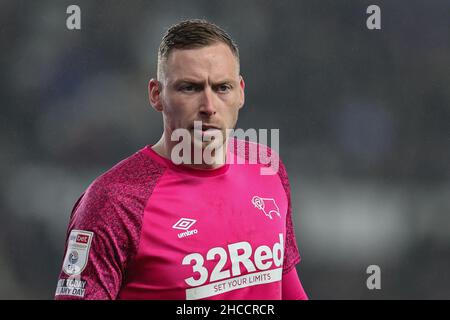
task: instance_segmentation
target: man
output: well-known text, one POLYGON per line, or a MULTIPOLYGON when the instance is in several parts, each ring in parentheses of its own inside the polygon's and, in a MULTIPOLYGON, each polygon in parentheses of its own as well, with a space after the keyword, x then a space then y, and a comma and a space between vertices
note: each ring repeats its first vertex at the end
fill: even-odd
POLYGON ((244 81, 239 72, 239 56, 237 47, 228 35, 217 26, 202 20, 188 20, 171 27, 163 38, 159 50, 157 80, 152 79, 149 84, 149 97, 151 105, 163 115, 164 131, 161 138, 156 144, 146 147, 121 162, 94 181, 76 203, 72 212, 67 237, 66 252, 56 294, 57 299, 307 299, 294 266, 300 261, 292 222, 290 192, 286 171, 282 163, 274 174, 261 174, 261 168, 268 164, 251 162, 250 142, 230 139, 229 132, 235 125, 244 102, 244 81), (244 160, 239 163, 230 162, 232 155, 244 160), (200 150, 200 158, 195 155, 200 150))

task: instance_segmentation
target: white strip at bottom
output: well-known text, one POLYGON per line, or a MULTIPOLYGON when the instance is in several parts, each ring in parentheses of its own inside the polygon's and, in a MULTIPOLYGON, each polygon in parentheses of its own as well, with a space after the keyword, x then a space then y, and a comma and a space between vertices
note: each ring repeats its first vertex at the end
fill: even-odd
POLYGON ((201 299, 213 296, 227 292, 239 289, 256 285, 265 284, 274 282, 281 281, 282 277, 282 268, 275 269, 248 274, 242 276, 231 278, 205 285, 189 289, 186 290, 186 300, 194 300, 201 299))

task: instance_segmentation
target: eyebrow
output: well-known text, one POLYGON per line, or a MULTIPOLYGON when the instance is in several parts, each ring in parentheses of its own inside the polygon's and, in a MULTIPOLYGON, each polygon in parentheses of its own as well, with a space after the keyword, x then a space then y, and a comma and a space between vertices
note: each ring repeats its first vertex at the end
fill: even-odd
MULTIPOLYGON (((204 81, 191 78, 182 78, 173 82, 173 86, 178 86, 178 85, 187 83, 188 84, 202 85, 206 82, 204 81)), ((211 84, 214 86, 226 83, 234 83, 237 81, 235 80, 227 78, 226 78, 211 84)))

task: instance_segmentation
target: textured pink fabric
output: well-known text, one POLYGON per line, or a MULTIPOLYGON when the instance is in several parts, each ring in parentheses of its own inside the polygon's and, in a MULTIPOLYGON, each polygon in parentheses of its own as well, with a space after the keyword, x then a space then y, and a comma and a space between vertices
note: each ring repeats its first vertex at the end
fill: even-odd
MULTIPOLYGON (((137 251, 141 230, 144 208, 153 189, 164 172, 164 168, 160 166, 142 153, 138 152, 118 164, 94 181, 83 194, 77 202, 72 213, 68 229, 67 238, 72 229, 92 231, 94 235, 87 265, 81 276, 81 280, 86 282, 85 299, 116 299, 127 270, 127 267, 137 251)), ((57 295, 55 299, 80 299, 72 296, 57 295)), ((66 279, 70 277, 62 271, 59 279, 66 279)))
MULTIPOLYGON (((94 181, 75 205, 70 222, 67 235, 73 230, 84 230, 94 233, 86 266, 79 277, 85 283, 82 297, 59 293, 55 299, 282 299, 282 277, 289 273, 300 260, 293 227, 289 184, 285 168, 281 162, 278 174, 266 176, 259 175, 262 164, 227 164, 215 170, 198 170, 176 165, 155 153, 150 147, 146 147, 122 162, 94 181), (271 255, 277 255, 278 244, 283 244, 284 258, 280 265, 271 255), (254 196, 262 200, 264 208, 254 202, 254 196)), ((235 145, 234 154, 241 148, 248 151, 249 143, 243 142, 235 145)), ((68 275, 62 271, 59 279, 68 279, 68 275)), ((244 157, 248 163, 249 157, 247 152, 244 157)))
POLYGON ((295 268, 294 268, 283 276, 282 287, 282 300, 308 300, 308 297, 302 285, 295 268))
MULTIPOLYGON (((287 172, 282 160, 278 156, 279 168, 277 172, 287 196, 288 202, 288 210, 286 220, 286 249, 283 269, 283 273, 289 272, 296 264, 300 262, 300 257, 295 236, 295 230, 293 225, 290 186, 287 172)), ((250 152, 251 143, 241 140, 235 140, 234 144, 235 148, 234 149, 234 154, 245 155, 245 160, 258 163, 267 163, 269 157, 273 155, 273 151, 265 145, 257 144, 257 159, 253 158, 254 152, 250 152)), ((270 165, 266 165, 267 168, 270 165)))

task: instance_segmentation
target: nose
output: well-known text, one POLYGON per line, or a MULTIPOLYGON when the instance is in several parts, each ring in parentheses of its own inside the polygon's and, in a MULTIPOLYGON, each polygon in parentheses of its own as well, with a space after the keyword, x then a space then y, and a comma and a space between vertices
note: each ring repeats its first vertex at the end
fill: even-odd
POLYGON ((206 87, 203 91, 200 103, 200 113, 204 116, 211 116, 215 114, 216 110, 213 99, 213 93, 210 87, 206 87))

